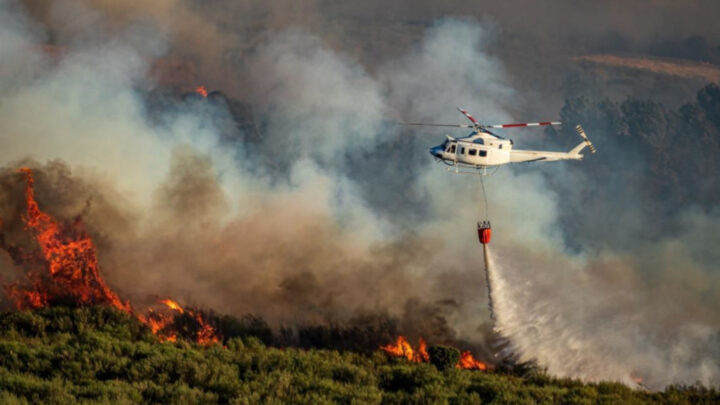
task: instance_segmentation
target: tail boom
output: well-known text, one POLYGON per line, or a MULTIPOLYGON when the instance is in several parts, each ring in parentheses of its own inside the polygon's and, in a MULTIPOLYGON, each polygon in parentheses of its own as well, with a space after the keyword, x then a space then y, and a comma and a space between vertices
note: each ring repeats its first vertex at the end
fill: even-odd
POLYGON ((580 152, 586 147, 590 149, 591 153, 595 153, 596 149, 587 136, 583 128, 578 124, 575 129, 583 140, 576 146, 568 152, 533 151, 529 150, 512 150, 510 153, 510 162, 513 163, 539 161, 575 160, 580 160, 584 157, 580 152))

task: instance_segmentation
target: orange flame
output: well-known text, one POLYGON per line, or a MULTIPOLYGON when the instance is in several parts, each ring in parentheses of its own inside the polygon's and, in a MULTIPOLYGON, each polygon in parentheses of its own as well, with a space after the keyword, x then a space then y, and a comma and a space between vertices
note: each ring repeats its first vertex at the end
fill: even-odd
MULTIPOLYGON (((59 223, 49 215, 41 210, 35 198, 33 172, 28 168, 20 168, 19 172, 24 173, 26 180, 26 188, 25 193, 27 208, 23 219, 27 228, 33 231, 36 241, 39 245, 47 266, 52 283, 51 288, 71 297, 81 304, 106 304, 127 312, 132 311, 128 303, 123 301, 106 285, 99 272, 96 249, 88 234, 82 228, 82 224, 78 221, 69 229, 62 229, 59 223)), ((36 289, 23 291, 12 285, 10 294, 16 301, 17 306, 21 308, 36 308, 45 306, 51 297, 47 291, 40 275, 29 274, 36 289)))
POLYGON ((429 356, 427 353, 427 345, 424 339, 420 338, 419 341, 418 349, 414 350, 411 345, 404 336, 398 336, 395 343, 380 347, 380 349, 394 357, 403 357, 410 361, 418 363, 423 362, 429 362, 429 356))
POLYGON ((204 98, 208 96, 208 92, 205 87, 204 85, 200 85, 195 89, 195 93, 199 94, 204 98))
POLYGON ((200 328, 196 334, 196 340, 199 344, 204 345, 210 345, 214 344, 219 343, 219 339, 215 330, 211 325, 205 322, 201 314, 198 313, 193 315, 200 326, 200 328))
POLYGON ((414 359, 414 351, 412 347, 403 335, 398 337, 394 345, 390 344, 385 346, 381 346, 380 349, 384 351, 390 355, 394 357, 404 357, 411 361, 414 359))
MULTIPOLYGON (((190 310, 186 310, 175 301, 171 299, 164 299, 159 302, 168 308, 178 313, 183 314, 187 313, 197 322, 198 328, 195 339, 199 344, 208 345, 219 343, 220 339, 214 327, 207 323, 200 313, 196 313, 190 310)), ((174 317, 169 315, 164 315, 151 310, 147 317, 140 317, 141 321, 145 323, 150 327, 154 334, 158 335, 162 341, 176 342, 177 338, 176 331, 168 330, 174 321, 174 317)))
MULTIPOLYGON (((395 343, 379 347, 389 355, 393 357, 401 357, 416 363, 429 362, 430 358, 427 352, 427 342, 421 337, 416 351, 404 336, 398 336, 395 343)), ((455 368, 475 370, 487 370, 487 365, 480 361, 476 360, 470 351, 463 351, 455 368)))
MULTIPOLYGON (((27 276, 31 287, 22 287, 16 284, 4 286, 18 309, 33 309, 47 306, 55 298, 68 297, 83 305, 109 305, 128 313, 135 314, 129 302, 123 302, 106 284, 100 275, 96 249, 90 237, 84 230, 81 222, 77 220, 69 226, 60 224, 52 217, 40 209, 35 197, 33 171, 28 168, 20 168, 19 172, 25 175, 26 185, 25 196, 27 207, 23 220, 27 229, 31 231, 40 248, 43 260, 47 267, 46 272, 27 271, 27 276)), ((176 302, 170 299, 165 299, 160 303, 181 314, 187 313, 194 318, 198 326, 196 341, 201 344, 208 345, 218 343, 220 339, 214 327, 207 323, 200 314, 185 310, 176 302)), ((136 314, 138 320, 145 324, 163 341, 175 341, 177 337, 176 331, 169 330, 175 318, 147 309, 148 316, 136 314)), ((21 260, 34 263, 32 258, 21 257, 21 260)))
POLYGON ((170 308, 182 314, 184 313, 184 311, 182 307, 176 302, 170 299, 164 299, 166 300, 161 300, 160 302, 170 308))
POLYGON ((419 341, 418 354, 420 358, 423 362, 429 362, 429 356, 427 352, 427 345, 426 341, 422 338, 420 338, 419 341))
POLYGON ((634 371, 630 373, 630 377, 632 380, 634 382, 639 385, 641 385, 645 382, 644 381, 643 377, 642 377, 634 371))
POLYGON ((487 370, 487 365, 480 361, 476 360, 470 351, 463 351, 461 354, 460 359, 457 364, 455 368, 463 369, 480 370, 484 371, 487 370))
MULTIPOLYGON (((201 314, 188 310, 187 313, 195 319, 199 327, 196 333, 196 340, 199 344, 208 345, 219 343, 220 340, 214 328, 204 320, 201 314)), ((186 312, 178 303, 170 299, 165 299, 160 301, 164 305, 173 310, 182 314, 186 312)), ((165 339, 169 341, 175 341, 177 337, 173 334, 165 339)))

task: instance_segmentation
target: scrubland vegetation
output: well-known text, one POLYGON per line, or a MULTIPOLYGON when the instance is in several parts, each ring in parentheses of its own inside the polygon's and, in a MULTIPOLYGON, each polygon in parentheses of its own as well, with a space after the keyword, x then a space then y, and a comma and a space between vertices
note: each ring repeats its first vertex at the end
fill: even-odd
MULTIPOLYGON (((105 307, 54 307, 34 311, 12 312, 0 315, 0 404, 138 403, 319 404, 343 403, 348 404, 516 404, 520 403, 603 404, 663 403, 668 404, 719 403, 720 395, 716 390, 697 386, 668 388, 663 392, 655 393, 632 389, 619 383, 586 384, 570 379, 554 379, 534 369, 521 373, 468 371, 443 366, 440 358, 431 363, 415 364, 402 359, 394 359, 379 351, 370 354, 330 350, 269 347, 250 331, 245 335, 225 339, 224 344, 207 347, 181 340, 175 343, 162 342, 131 315, 105 307), (433 363, 445 370, 440 372, 433 363)), ((454 357, 444 348, 440 348, 443 356, 454 357)))

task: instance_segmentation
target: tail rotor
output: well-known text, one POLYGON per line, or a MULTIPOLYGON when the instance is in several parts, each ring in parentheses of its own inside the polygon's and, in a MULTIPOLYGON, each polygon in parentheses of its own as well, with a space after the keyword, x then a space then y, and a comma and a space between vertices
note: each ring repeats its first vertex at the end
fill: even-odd
POLYGON ((594 146, 590 141, 581 125, 577 124, 575 128, 576 132, 584 139, 585 143, 590 150, 593 154, 597 152, 594 146))

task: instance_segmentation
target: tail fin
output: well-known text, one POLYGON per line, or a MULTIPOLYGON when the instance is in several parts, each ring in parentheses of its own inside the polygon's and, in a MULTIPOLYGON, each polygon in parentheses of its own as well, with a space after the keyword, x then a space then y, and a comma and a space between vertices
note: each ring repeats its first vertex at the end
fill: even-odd
POLYGON ((593 144, 591 143, 584 130, 580 125, 577 125, 575 129, 578 134, 582 137, 584 141, 579 144, 568 153, 573 154, 579 154, 580 151, 586 147, 588 147, 593 154, 597 152, 593 144))

